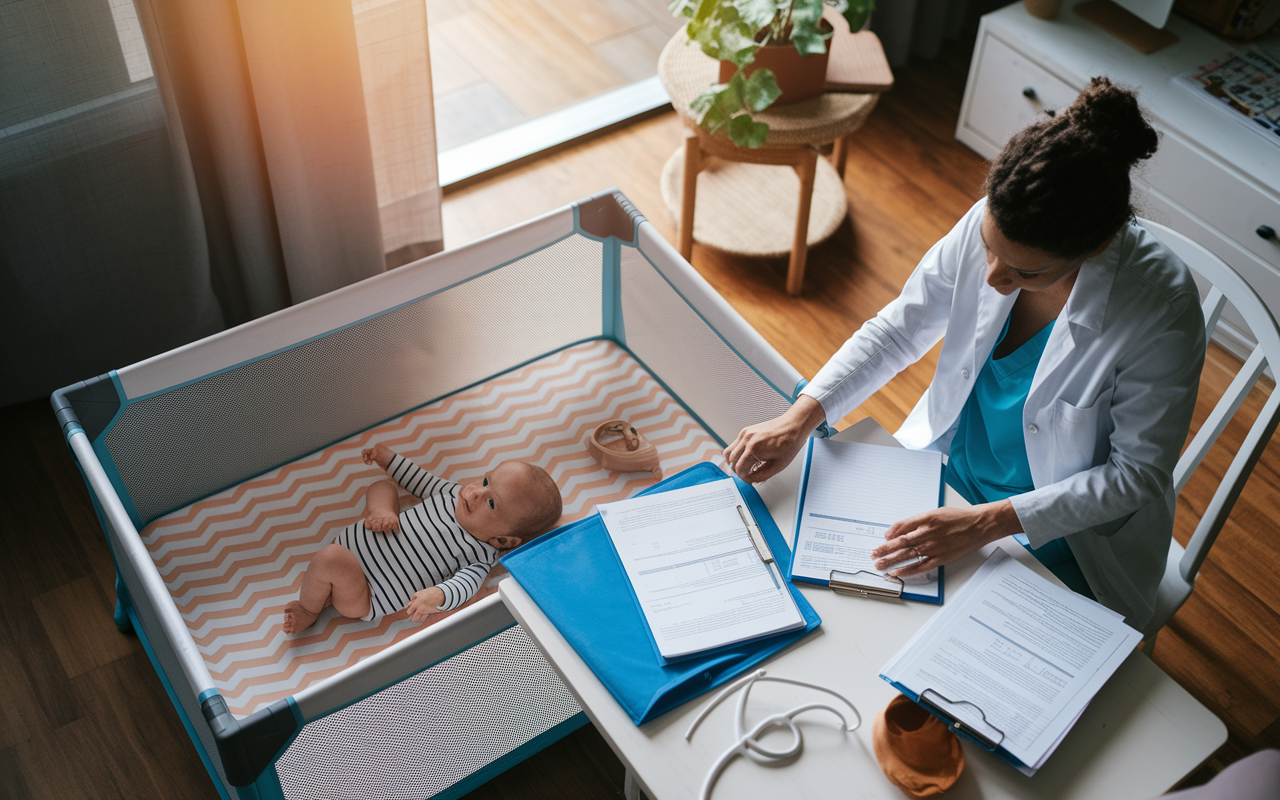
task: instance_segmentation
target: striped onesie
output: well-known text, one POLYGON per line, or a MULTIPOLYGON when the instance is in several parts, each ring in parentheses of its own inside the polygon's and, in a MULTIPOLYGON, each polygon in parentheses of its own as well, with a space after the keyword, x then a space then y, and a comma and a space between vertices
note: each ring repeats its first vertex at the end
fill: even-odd
POLYGON ((397 454, 389 463, 387 471, 398 484, 424 502, 399 513, 399 532, 381 533, 368 531, 362 521, 341 529, 334 542, 351 551, 359 562, 370 587, 371 607, 364 620, 373 620, 405 609, 415 592, 434 586, 441 588, 445 598, 441 610, 451 610, 463 604, 479 590, 490 569, 498 560, 499 552, 488 543, 479 541, 463 530, 455 519, 460 485, 437 477, 397 454))

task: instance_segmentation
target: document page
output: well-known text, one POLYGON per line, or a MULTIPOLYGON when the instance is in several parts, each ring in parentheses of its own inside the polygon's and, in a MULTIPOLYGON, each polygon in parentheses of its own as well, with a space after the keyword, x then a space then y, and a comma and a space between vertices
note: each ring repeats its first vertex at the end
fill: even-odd
POLYGON ((1126 625, 1118 613, 1052 583, 997 549, 946 607, 937 613, 883 669, 880 676, 917 697, 921 695, 1032 769, 1041 767, 1089 702, 1140 641, 1140 633, 1126 625))
POLYGON ((727 479, 598 506, 600 514, 663 659, 673 659, 725 645, 803 627, 805 622, 776 564, 762 562, 739 510, 751 524, 755 523, 734 481, 727 479))
MULTIPOLYGON (((882 542, 889 527, 900 519, 939 507, 942 473, 941 453, 854 442, 813 439, 801 492, 792 573, 795 578, 827 582, 832 570, 848 573, 871 572, 870 581, 881 574, 872 564, 870 553, 882 542)), ((930 577, 911 579, 908 594, 937 599, 941 590, 936 572, 930 577)), ((883 578, 883 586, 897 586, 896 582, 883 578)))

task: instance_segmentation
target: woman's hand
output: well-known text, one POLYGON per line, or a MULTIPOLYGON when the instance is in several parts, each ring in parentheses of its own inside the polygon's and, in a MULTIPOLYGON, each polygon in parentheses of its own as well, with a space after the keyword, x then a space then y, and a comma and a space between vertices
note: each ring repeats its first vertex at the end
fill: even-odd
POLYGON ((742 479, 751 483, 762 482, 786 468, 797 454, 810 434, 826 417, 825 412, 816 400, 806 395, 801 395, 787 412, 774 419, 744 428, 723 453, 727 466, 742 479))
POLYGON ((908 565, 892 569, 888 574, 901 578, 914 576, 953 562, 989 543, 1021 531, 1021 523, 1008 499, 964 509, 945 507, 908 517, 891 526, 885 536, 886 541, 870 553, 877 570, 884 570, 904 561, 908 565))

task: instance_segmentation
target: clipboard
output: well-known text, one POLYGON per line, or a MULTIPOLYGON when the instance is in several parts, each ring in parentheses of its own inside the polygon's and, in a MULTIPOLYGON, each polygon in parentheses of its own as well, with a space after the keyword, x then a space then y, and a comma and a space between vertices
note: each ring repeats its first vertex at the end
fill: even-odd
POLYGON ((952 732, 967 739, 985 750, 990 752, 1029 776, 1036 772, 1003 748, 1004 732, 987 721, 986 713, 976 704, 966 700, 948 698, 932 688, 927 688, 918 694, 881 674, 879 677, 948 726, 952 732), (961 711, 969 712, 962 716, 961 711))
MULTIPOLYGON (((739 550, 745 545, 754 550, 782 604, 794 613, 794 621, 787 627, 777 630, 767 630, 757 634, 687 652, 664 655, 635 585, 628 575, 624 555, 618 549, 612 535, 608 536, 615 557, 624 574, 623 585, 634 603, 636 611, 645 622, 644 628, 656 659, 664 666, 696 658, 718 654, 739 645, 783 635, 805 627, 807 623, 796 599, 794 587, 788 583, 769 546, 759 525, 742 492, 737 490, 740 502, 736 504, 736 513, 725 511, 725 516, 735 516, 740 522, 742 539, 733 544, 739 550)), ((700 481, 694 486, 702 488, 716 487, 723 491, 732 491, 742 483, 726 475, 719 479, 700 481)), ((616 504, 602 504, 598 512, 607 532, 611 526, 605 519, 606 509, 610 509, 616 504)), ((694 557, 687 549, 681 549, 678 555, 682 562, 694 557)), ((653 501, 661 502, 660 498, 665 492, 648 494, 653 501)), ((655 555, 645 547, 644 558, 651 559, 655 555)), ((673 488, 698 491, 693 486, 673 488)), ((664 567, 660 571, 668 575, 671 567, 664 567)), ((716 560, 723 559, 724 555, 716 554, 716 560)), ((704 535, 706 530, 699 530, 698 535, 704 535)), ((700 582, 705 580, 705 574, 700 576, 700 582)), ((663 604, 670 603, 670 598, 666 598, 663 604)))
MULTIPOLYGON (((901 599, 937 605, 943 604, 945 592, 945 565, 937 569, 938 592, 936 596, 911 591, 910 586, 902 580, 868 570, 848 572, 833 569, 826 580, 794 574, 795 554, 799 545, 799 536, 807 499, 811 472, 815 439, 811 437, 806 444, 804 465, 800 482, 791 547, 793 557, 787 577, 791 581, 827 586, 839 594, 866 598, 901 599)), ((945 494, 945 481, 940 470, 938 492, 938 508, 943 505, 945 494)))

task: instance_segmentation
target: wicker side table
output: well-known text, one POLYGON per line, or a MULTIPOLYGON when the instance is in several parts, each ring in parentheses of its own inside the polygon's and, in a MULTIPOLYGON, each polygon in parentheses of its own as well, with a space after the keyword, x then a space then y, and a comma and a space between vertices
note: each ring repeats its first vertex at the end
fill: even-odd
MULTIPOLYGON (((877 102, 878 92, 831 91, 798 103, 774 107, 752 116, 771 127, 765 147, 757 149, 738 148, 724 135, 709 135, 692 121, 691 102, 718 80, 718 62, 704 55, 681 30, 667 43, 659 58, 658 75, 686 127, 685 142, 666 163, 660 180, 664 201, 678 224, 678 249, 687 260, 691 258, 693 241, 730 253, 754 256, 791 256, 785 290, 793 296, 801 292, 808 247, 829 238, 848 213, 842 178, 849 136, 861 126, 877 102), (834 165, 818 157, 819 149, 834 143, 834 165), (704 211, 695 220, 694 207, 700 199, 704 211)), ((845 31, 842 46, 859 40, 845 31)), ((872 57, 884 58, 877 39, 872 57)))

